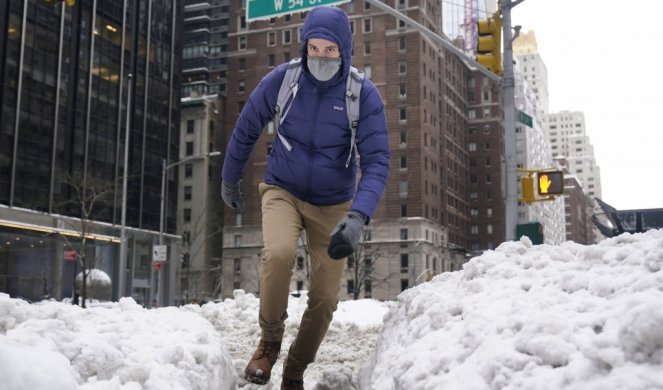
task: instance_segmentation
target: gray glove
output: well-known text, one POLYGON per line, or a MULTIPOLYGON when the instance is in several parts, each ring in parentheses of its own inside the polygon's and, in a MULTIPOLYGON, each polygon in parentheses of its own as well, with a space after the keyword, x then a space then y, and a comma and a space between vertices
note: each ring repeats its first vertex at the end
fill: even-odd
POLYGON ((333 259, 338 260, 346 257, 352 254, 355 250, 360 238, 360 236, 367 219, 366 215, 356 210, 351 210, 346 215, 337 225, 331 234, 331 240, 328 249, 328 255, 333 259))
POLYGON ((222 181, 222 189, 221 193, 223 201, 230 207, 233 209, 237 209, 240 213, 244 211, 244 203, 242 197, 243 194, 240 191, 239 184, 232 184, 222 181))

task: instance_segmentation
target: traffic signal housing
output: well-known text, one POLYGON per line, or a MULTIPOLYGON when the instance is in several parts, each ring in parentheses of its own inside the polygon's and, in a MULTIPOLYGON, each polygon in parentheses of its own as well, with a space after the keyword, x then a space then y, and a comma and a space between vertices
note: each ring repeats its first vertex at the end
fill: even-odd
POLYGON ((564 179, 562 171, 544 171, 537 173, 537 186, 539 195, 545 196, 552 195, 558 195, 564 193, 564 179))
POLYGON ((501 41, 502 29, 502 21, 499 12, 486 19, 478 19, 477 26, 478 36, 476 50, 476 61, 481 65, 496 74, 501 76, 503 72, 501 51, 502 39, 501 41))

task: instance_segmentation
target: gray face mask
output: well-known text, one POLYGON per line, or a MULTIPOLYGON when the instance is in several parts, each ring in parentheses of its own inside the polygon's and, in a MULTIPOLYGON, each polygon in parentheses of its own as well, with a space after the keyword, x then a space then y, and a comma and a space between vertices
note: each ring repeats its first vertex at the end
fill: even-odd
POLYGON ((322 82, 328 81, 334 77, 341 67, 342 62, 342 58, 316 57, 308 57, 307 60, 308 69, 316 79, 322 82))

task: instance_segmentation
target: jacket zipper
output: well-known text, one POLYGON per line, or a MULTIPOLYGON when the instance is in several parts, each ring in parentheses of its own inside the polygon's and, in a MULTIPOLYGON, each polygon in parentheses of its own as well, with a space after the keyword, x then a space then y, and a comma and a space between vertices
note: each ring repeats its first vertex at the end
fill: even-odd
POLYGON ((312 170, 312 163, 315 152, 315 146, 314 142, 315 134, 317 127, 318 118, 322 97, 322 93, 318 90, 315 108, 314 110, 313 121, 311 122, 313 126, 311 130, 309 141, 309 161, 307 175, 306 199, 307 201, 310 199, 311 195, 310 191, 311 187, 312 170))

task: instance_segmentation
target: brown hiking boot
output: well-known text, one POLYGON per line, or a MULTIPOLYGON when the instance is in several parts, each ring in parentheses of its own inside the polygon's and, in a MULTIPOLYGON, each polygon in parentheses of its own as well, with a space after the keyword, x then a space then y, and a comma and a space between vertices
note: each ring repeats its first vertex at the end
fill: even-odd
POLYGON ((275 342, 267 342, 261 339, 255 352, 244 371, 245 379, 252 383, 261 384, 266 384, 270 378, 272 368, 276 362, 281 348, 281 341, 275 342))
POLYGON ((304 390, 304 384, 303 380, 297 380, 285 378, 283 378, 281 386, 281 390, 304 390))

